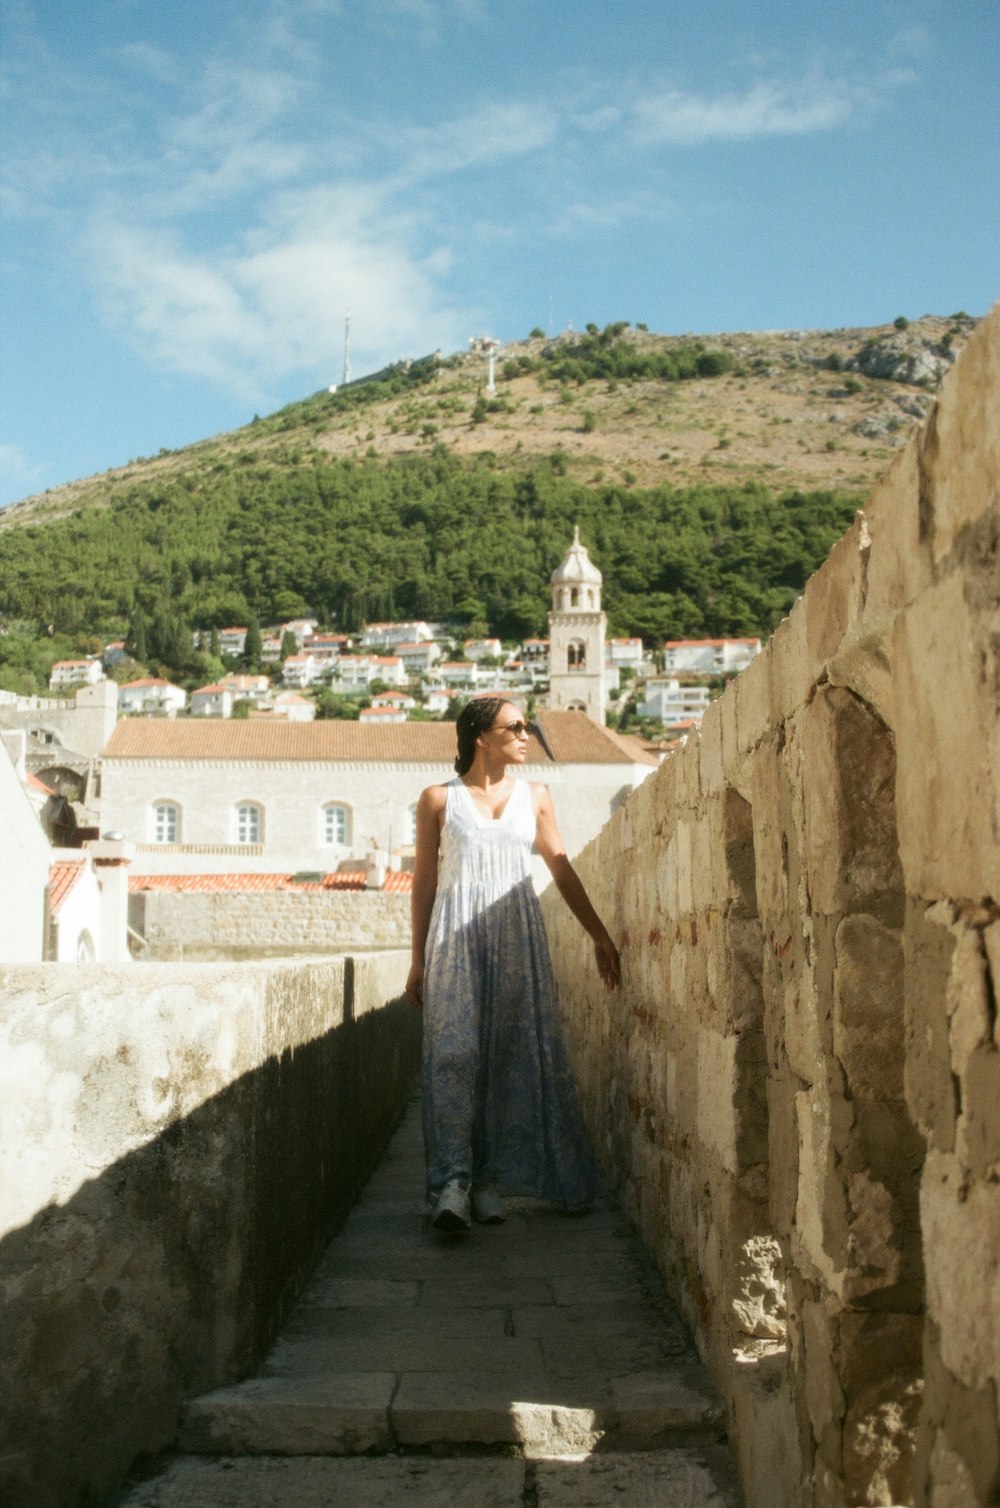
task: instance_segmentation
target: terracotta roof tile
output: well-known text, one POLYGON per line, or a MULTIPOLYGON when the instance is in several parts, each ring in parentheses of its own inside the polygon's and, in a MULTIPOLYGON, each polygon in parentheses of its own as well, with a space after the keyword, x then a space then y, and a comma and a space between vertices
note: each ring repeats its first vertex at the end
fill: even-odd
MULTIPOLYGON (((389 723, 334 720, 299 723, 205 718, 186 721, 127 719, 118 723, 102 758, 175 761, 249 761, 415 763, 451 769, 456 747, 453 723, 389 723)), ((656 763, 639 742, 596 724, 582 712, 544 711, 536 718, 540 733, 529 738, 528 764, 565 763, 599 764, 656 763)))
POLYGON ((655 765, 657 759, 647 753, 640 741, 619 734, 598 724, 583 712, 550 710, 538 713, 536 722, 550 756, 555 763, 615 764, 637 763, 655 765))
POLYGON ((51 864, 49 870, 49 908, 52 915, 57 914, 85 868, 85 861, 81 860, 61 861, 51 864))
MULTIPOLYGON (((239 873, 129 876, 129 891, 135 893, 146 891, 168 891, 174 893, 272 893, 280 891, 315 892, 334 890, 364 891, 366 876, 364 869, 328 873, 319 881, 298 880, 292 875, 277 873, 239 873)), ((385 893, 409 893, 412 887, 412 874, 389 871, 382 888, 385 893)))

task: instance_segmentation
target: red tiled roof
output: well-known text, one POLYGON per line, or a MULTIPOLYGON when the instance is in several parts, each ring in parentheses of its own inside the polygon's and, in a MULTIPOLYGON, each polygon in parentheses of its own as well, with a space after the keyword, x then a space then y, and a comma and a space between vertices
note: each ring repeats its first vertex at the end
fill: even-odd
MULTIPOLYGON (((104 750, 103 760, 214 761, 349 763, 410 763, 452 767, 456 749, 454 723, 364 723, 336 719, 301 723, 205 718, 186 720, 123 719, 117 726, 104 750)), ((537 718, 539 733, 529 739, 528 763, 627 764, 652 762, 639 742, 602 727, 581 712, 544 711, 537 718)))
POLYGON ((538 713, 536 722, 550 756, 556 763, 613 764, 638 763, 656 765, 655 757, 649 755, 640 741, 618 733, 598 724, 581 711, 549 711, 538 713))
POLYGON ((60 861, 49 866, 49 908, 52 915, 57 914, 85 867, 85 860, 60 861))
POLYGON ((27 773, 26 780, 28 787, 49 796, 55 794, 53 788, 42 782, 37 776, 30 772, 27 773))
POLYGON ((752 637, 712 638, 664 641, 664 649, 694 647, 720 647, 726 644, 753 644, 760 643, 760 636, 752 637))
MULTIPOLYGON (((174 893, 271 893, 279 891, 296 891, 317 892, 333 890, 365 890, 366 871, 362 870, 328 873, 319 881, 296 880, 293 875, 260 873, 230 873, 214 874, 129 876, 129 892, 154 891, 168 891, 174 893)), ((388 893, 408 893, 412 887, 412 874, 389 871, 381 888, 388 893)))

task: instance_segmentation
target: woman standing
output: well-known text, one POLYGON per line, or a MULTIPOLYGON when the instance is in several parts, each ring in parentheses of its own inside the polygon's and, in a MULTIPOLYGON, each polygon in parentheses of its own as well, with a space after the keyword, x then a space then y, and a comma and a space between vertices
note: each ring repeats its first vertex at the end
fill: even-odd
POLYGON ((413 953, 406 994, 424 1013, 422 1096, 428 1197, 437 1229, 468 1230, 472 1216, 486 1224, 504 1219, 503 1193, 547 1199, 570 1210, 584 1208, 594 1197, 596 1177, 557 1020, 555 988, 544 925, 530 874, 530 854, 535 844, 564 899, 592 938, 598 971, 609 989, 619 984, 619 955, 565 853, 545 786, 513 779, 506 770, 527 758, 528 727, 515 706, 496 696, 470 701, 457 720, 456 780, 426 788, 418 802, 412 911, 413 953))

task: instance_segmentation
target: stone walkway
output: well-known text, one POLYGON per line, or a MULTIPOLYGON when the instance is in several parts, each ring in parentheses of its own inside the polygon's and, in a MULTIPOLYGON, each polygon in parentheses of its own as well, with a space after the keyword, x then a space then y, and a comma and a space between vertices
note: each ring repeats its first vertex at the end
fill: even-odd
POLYGON ((736 1508, 739 1498, 725 1445, 722 1409, 639 1243, 621 1214, 609 1203, 575 1219, 519 1202, 501 1226, 474 1227, 468 1235, 442 1237, 422 1217, 423 1166, 418 1107, 414 1104, 357 1206, 330 1247, 256 1377, 189 1402, 181 1419, 179 1456, 122 1498, 122 1508, 317 1508, 447 1504, 452 1508, 582 1508, 613 1503, 635 1508, 736 1508))

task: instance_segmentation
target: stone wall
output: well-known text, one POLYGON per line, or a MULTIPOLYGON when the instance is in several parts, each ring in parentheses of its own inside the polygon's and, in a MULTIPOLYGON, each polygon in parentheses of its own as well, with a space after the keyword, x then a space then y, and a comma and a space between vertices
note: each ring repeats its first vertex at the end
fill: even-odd
POLYGON ((179 893, 164 891, 136 892, 130 898, 130 924, 146 939, 148 951, 144 956, 155 960, 219 960, 318 955, 410 946, 410 895, 368 891, 321 891, 179 893))
POLYGON ((916 1503, 931 1508, 968 1508, 1000 1500, 1000 660, 1000 310, 993 311, 963 353, 932 412, 760 656, 709 711, 699 733, 628 801, 576 863, 623 948, 623 988, 609 997, 583 962, 579 930, 553 893, 544 900, 575 1066, 598 1150, 683 1309, 729 1402, 732 1430, 750 1508, 916 1503))
POLYGON ((4 1401, 0 1464, 0 1498, 38 1508, 102 1502, 137 1454, 157 1451, 173 1440, 180 1398, 244 1376, 256 1364, 324 1245, 383 1150, 413 1082, 419 1048, 419 1016, 400 996, 409 956, 397 953, 309 964, 151 965, 127 968, 24 965, 0 970, 0 1176, 2 1190, 0 1388, 4 1401))

